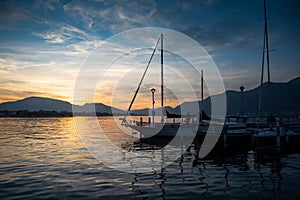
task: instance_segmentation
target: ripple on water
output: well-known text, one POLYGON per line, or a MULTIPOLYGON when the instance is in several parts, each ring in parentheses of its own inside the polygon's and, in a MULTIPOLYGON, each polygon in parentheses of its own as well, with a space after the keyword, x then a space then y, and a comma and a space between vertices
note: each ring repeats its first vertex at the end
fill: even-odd
MULTIPOLYGON (((203 160, 196 165, 192 166, 192 158, 190 153, 184 154, 182 161, 178 160, 162 171, 154 171, 146 173, 129 174, 111 169, 94 158, 85 147, 77 133, 73 118, 0 118, 0 149, 1 153, 0 166, 0 199, 30 199, 34 198, 61 199, 174 199, 241 199, 246 198, 261 199, 266 198, 279 199, 283 198, 300 199, 298 186, 300 179, 300 154, 285 155, 278 158, 262 158, 258 159, 254 156, 254 152, 247 152, 234 155, 216 156, 207 160, 203 160)), ((108 131, 109 137, 113 142, 119 145, 129 141, 113 123, 113 117, 100 117, 99 120, 108 131), (124 137, 124 141, 119 139, 124 137)), ((82 118, 83 121, 90 118, 82 118)))

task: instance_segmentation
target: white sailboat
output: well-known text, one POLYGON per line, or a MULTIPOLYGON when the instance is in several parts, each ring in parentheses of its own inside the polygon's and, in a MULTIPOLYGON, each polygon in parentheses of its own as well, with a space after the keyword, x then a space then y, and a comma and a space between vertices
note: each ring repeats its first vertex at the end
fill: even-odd
POLYGON ((167 122, 165 114, 172 115, 172 118, 177 118, 177 116, 171 114, 166 111, 164 105, 164 68, 163 51, 164 53, 163 46, 163 35, 162 33, 156 44, 152 54, 134 95, 124 118, 120 118, 122 121, 121 125, 128 127, 139 133, 141 138, 160 137, 173 137, 177 134, 180 134, 185 137, 194 137, 196 133, 193 131, 195 127, 198 127, 198 122, 191 120, 191 116, 188 115, 184 116, 180 116, 181 120, 180 122, 173 120, 173 123, 167 122), (146 73, 159 44, 160 41, 161 52, 160 50, 161 60, 161 109, 160 114, 161 112, 161 118, 160 123, 155 122, 154 101, 154 95, 155 89, 153 88, 151 89, 152 95, 152 119, 150 116, 148 122, 143 122, 141 117, 140 121, 131 120, 127 121, 127 117, 130 113, 131 108, 133 104, 141 86, 146 73))

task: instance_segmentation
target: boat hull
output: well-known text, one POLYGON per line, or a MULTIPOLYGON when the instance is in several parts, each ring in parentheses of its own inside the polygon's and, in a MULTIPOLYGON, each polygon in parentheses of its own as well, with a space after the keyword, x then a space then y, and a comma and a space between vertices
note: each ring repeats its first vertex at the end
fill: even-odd
POLYGON ((275 129, 269 130, 271 129, 265 129, 260 131, 253 134, 253 140, 254 146, 258 149, 273 149, 288 150, 298 152, 300 152, 300 134, 296 133, 292 131, 284 131, 281 127, 279 133, 277 137, 277 130, 275 129))
POLYGON ((166 124, 162 126, 149 127, 151 126, 136 126, 128 125, 130 128, 140 133, 140 138, 160 137, 174 137, 178 134, 185 137, 191 137, 195 136, 196 133, 193 130, 195 129, 191 126, 181 126, 177 124, 166 124))

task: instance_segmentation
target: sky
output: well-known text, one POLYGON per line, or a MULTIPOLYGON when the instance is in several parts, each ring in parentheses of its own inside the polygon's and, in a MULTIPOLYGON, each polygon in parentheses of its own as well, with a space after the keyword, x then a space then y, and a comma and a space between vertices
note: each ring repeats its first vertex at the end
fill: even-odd
MULTIPOLYGON (((105 0, 79 1, 68 0, 62 1, 55 0, 43 1, 0 1, 0 102, 19 100, 31 96, 48 97, 73 102, 73 95, 76 79, 82 65, 91 53, 104 41, 116 34, 136 28, 151 27, 160 27, 174 30, 187 35, 204 47, 216 64, 223 78, 226 90, 238 90, 241 85, 245 85, 245 90, 253 89, 259 85, 260 79, 264 21, 263 20, 263 0, 213 0, 169 1, 147 0, 133 1, 109 1, 105 0)), ((300 61, 300 16, 299 12, 300 2, 293 0, 267 0, 269 39, 270 53, 271 75, 271 81, 278 82, 286 82, 300 75, 299 65, 300 61)), ((111 105, 110 101, 100 94, 96 101, 111 105)))

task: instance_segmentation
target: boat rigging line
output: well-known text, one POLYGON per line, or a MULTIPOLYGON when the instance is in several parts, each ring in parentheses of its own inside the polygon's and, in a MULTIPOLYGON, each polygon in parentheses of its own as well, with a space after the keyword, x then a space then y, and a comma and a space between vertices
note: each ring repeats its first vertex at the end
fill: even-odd
POLYGON ((128 109, 125 116, 124 117, 122 123, 126 123, 126 118, 128 115, 134 102, 137 95, 139 91, 145 76, 148 69, 155 53, 160 40, 161 40, 161 38, 160 36, 154 48, 152 53, 145 70, 139 83, 136 91, 131 101, 128 109))

